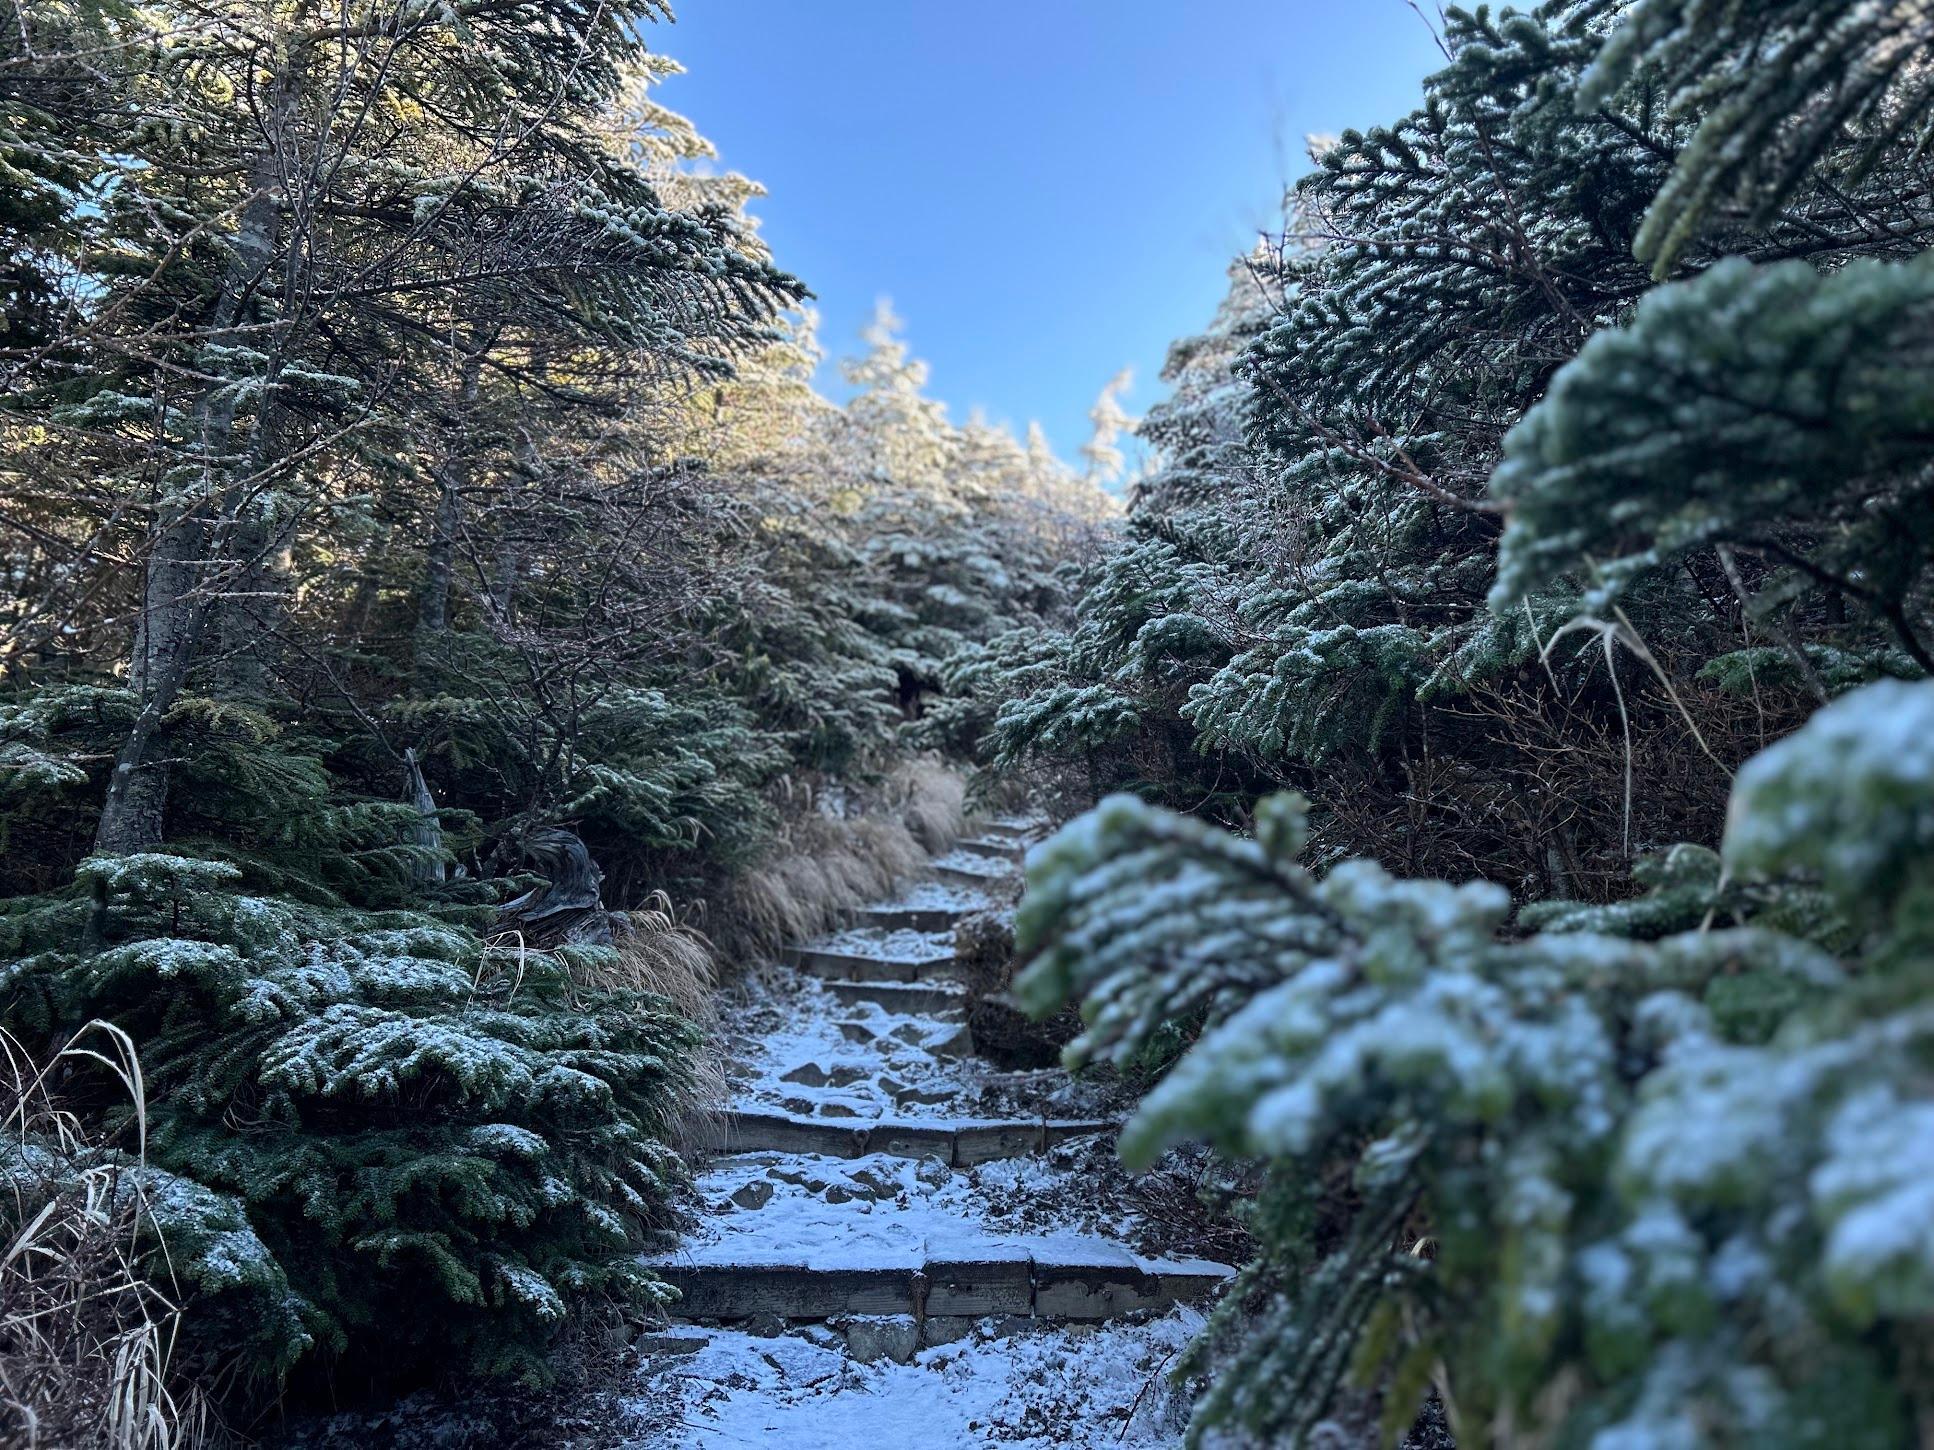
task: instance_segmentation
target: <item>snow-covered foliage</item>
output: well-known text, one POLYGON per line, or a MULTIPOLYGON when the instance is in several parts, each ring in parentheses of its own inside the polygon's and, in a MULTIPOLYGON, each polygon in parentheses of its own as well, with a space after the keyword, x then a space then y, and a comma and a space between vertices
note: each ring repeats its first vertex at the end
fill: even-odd
MULTIPOLYGON (((1087 1029, 1068 1051, 1159 1076, 1122 1141, 1137 1162, 1186 1137, 1264 1166, 1267 1188, 1249 1216, 1262 1255, 1197 1354, 1220 1369, 1195 1428, 1238 1426, 1298 1443, 1352 1378, 1382 1389, 1394 1433, 1434 1390, 1463 1440, 1524 1445, 1900 1445, 1924 1433, 1934 1409, 1923 1364, 1934 1260, 1927 1224, 1930 904, 1934 890, 1934 588, 1924 351, 1929 11, 1922 4, 1560 0, 1529 10, 1449 9, 1446 64, 1411 117, 1324 146, 1215 396, 1239 428, 1210 466, 1138 497, 1122 544, 1087 571, 1073 629, 1003 638, 961 664, 961 680, 995 699, 996 755, 1077 759, 1112 796, 1035 855, 1019 930, 1034 959, 1016 986, 1039 1013, 1078 1001, 1087 1029)), ((1206 395, 1183 374, 1176 404, 1206 395)))
POLYGON ((1236 1423, 1293 1437, 1314 1425, 1347 1370, 1390 1377, 1392 1424, 1402 1426, 1435 1373, 1462 1431, 1497 1423, 1604 1444, 1899 1444, 1931 1409, 1914 1366, 1920 1324, 1934 1306, 1934 1240, 1928 1233, 1933 1021, 1924 997, 1929 893, 1934 890, 1934 684, 1878 684, 1839 701, 1742 771, 1724 846, 1724 867, 1759 893, 1654 941, 1582 930, 1506 932, 1511 901, 1497 886, 1399 879, 1365 860, 1307 871, 1305 803, 1291 796, 1263 802, 1248 839, 1119 797, 1065 829, 1033 857, 1019 929, 1035 957, 1018 986, 1039 1011, 1079 999, 1087 1029, 1070 1053, 1127 1063, 1192 1038, 1122 1136, 1131 1164, 1187 1137, 1270 1163, 1273 1187, 1262 1220, 1278 1229, 1255 1276, 1273 1292, 1260 1329, 1225 1313, 1227 1359, 1196 1426, 1236 1423), (1783 883, 1824 893, 1864 930, 1848 953, 1767 925, 1783 883), (1353 1186, 1345 1208, 1319 1199, 1341 1173, 1353 1186))
POLYGON ((565 956, 487 945, 458 913, 346 912, 245 894, 235 865, 152 852, 84 862, 76 889, 0 916, 0 994, 24 1030, 95 1017, 118 1022, 140 1043, 148 1092, 149 1209, 179 1282, 192 1294, 186 1332, 201 1367, 231 1366, 264 1388, 292 1368, 313 1376, 332 1366, 383 1379, 420 1373, 425 1363, 541 1378, 549 1329, 569 1304, 616 1293, 653 1298, 658 1292, 635 1258, 669 1222, 682 1167, 662 1139, 686 1095, 696 1031, 659 998, 578 989, 565 956))
POLYGON ((730 921, 825 795, 856 798, 901 767, 948 655, 1056 611, 1059 566, 1108 505, 1044 449, 979 423, 953 424, 884 318, 841 406, 814 391, 812 321, 743 209, 758 187, 712 170, 705 138, 655 97, 672 65, 645 40, 665 5, 363 6, 341 16, 311 6, 166 0, 146 7, 15 7, 17 62, 0 69, 0 283, 9 340, 0 375, 0 848, 0 1024, 27 1038, 102 1017, 132 1034, 149 1076, 151 1170, 261 1245, 227 1279, 214 1239, 156 1214, 185 1289, 184 1329, 227 1407, 253 1413, 285 1384, 329 1395, 465 1371, 538 1376, 566 1315, 585 1303, 656 1298, 635 1251, 668 1222, 681 1169, 666 1142, 703 1067, 697 1032, 668 1002, 599 987, 652 974, 530 940, 497 909, 526 889, 525 846, 567 826, 596 867, 581 914, 653 904, 680 945, 686 1015, 705 1015, 702 924, 722 947, 852 903, 869 872, 901 875, 919 850, 898 823, 813 866, 824 887, 730 921))
POLYGON ((1317 849, 1333 858, 1368 853, 1429 875, 1483 874, 1523 896, 1606 900, 1624 893, 1633 852, 1718 835, 1731 771, 1828 697, 1877 678, 1925 675, 1934 628, 1917 327, 1927 215, 1917 52, 1925 7, 1556 0, 1531 10, 1448 10, 1448 60, 1411 116, 1325 144, 1293 195, 1283 238, 1245 261, 1216 326, 1171 356, 1172 395, 1143 426, 1157 465, 1132 502, 1123 540, 1084 572, 1073 627, 1005 638, 956 662, 955 682, 985 699, 991 757, 1004 766, 1034 755, 1080 764, 1096 783, 1238 822, 1257 795, 1288 785, 1310 796, 1317 849), (1709 172, 1669 212, 1678 280, 1658 289, 1635 247, 1660 189, 1709 172), (1802 75, 1739 59, 1771 50, 1806 57, 1802 75), (1784 117, 1797 117, 1770 151, 1752 151, 1784 117))

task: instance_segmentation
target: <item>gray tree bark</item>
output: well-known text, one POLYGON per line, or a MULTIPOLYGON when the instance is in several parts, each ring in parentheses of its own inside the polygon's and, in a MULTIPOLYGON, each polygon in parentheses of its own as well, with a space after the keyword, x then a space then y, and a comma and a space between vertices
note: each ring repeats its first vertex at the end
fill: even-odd
MULTIPOLYGON (((235 387, 210 383, 195 403, 189 456, 164 474, 154 539, 143 566, 142 602, 130 668, 130 684, 138 699, 137 718, 119 750, 93 844, 96 854, 129 854, 150 849, 164 838, 169 762, 151 757, 154 740, 194 664, 210 610, 206 586, 214 570, 210 553, 224 545, 219 503, 236 476, 235 421, 240 397, 235 387)), ((272 264, 281 230, 283 149, 295 108, 294 79, 286 58, 274 82, 270 129, 250 168, 250 197, 243 208, 220 290, 211 313, 209 341, 224 341, 241 320, 244 305, 272 264)))

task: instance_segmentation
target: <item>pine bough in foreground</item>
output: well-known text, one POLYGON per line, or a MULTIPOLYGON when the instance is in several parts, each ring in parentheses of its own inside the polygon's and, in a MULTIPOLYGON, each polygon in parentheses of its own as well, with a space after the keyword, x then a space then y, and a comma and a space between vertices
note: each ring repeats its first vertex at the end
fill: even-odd
POLYGON ((1294 795, 1264 802, 1250 840, 1117 796, 1062 831, 1034 859, 1019 929, 1035 957, 1018 985, 1037 1012, 1079 999, 1087 1026, 1071 1058, 1144 1061, 1199 1025, 1200 1035, 1147 1097, 1121 1139, 1133 1164, 1191 1137, 1268 1165, 1269 1185, 1253 1213, 1262 1255, 1245 1280, 1261 1324, 1242 1321, 1235 1295, 1196 1354, 1218 1366, 1195 1428, 1235 1424, 1299 1440, 1347 1379, 1388 1380, 1391 1425, 1400 1428, 1436 1382, 1464 1442, 1881 1447, 1908 1443, 1934 1412, 1927 1354, 1934 1282, 1934 684, 1886 682, 1845 697, 1740 771, 1721 855, 1683 846, 1653 867, 1654 895, 1624 908, 1540 911, 1541 933, 1512 932, 1501 887, 1400 880, 1361 860, 1318 877, 1299 867, 1306 808, 1294 795))
POLYGON ((686 1098, 697 1034, 662 998, 576 987, 569 955, 490 948, 459 921, 419 912, 307 908, 241 891, 233 864, 148 852, 83 862, 78 890, 19 902, 0 922, 0 1002, 32 1032, 97 1017, 123 1024, 140 1044, 149 1098, 144 1165, 130 1164, 174 1280, 187 1295, 191 1366, 199 1375, 235 1375, 247 1398, 270 1395, 292 1368, 311 1379, 332 1366, 376 1382, 420 1372, 467 1370, 542 1380, 548 1343, 572 1306, 596 1297, 670 1297, 638 1264, 638 1251, 667 1225, 683 1168, 663 1136, 686 1098))

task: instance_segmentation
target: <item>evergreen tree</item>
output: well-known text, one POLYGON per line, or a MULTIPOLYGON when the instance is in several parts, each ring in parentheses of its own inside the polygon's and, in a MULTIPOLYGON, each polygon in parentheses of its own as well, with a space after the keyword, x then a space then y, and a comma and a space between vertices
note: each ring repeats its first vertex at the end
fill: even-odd
MULTIPOLYGON (((0 1026, 36 1047, 100 1018, 128 1032, 148 1073, 148 1159, 125 1166, 161 1197, 146 1247, 185 1289, 186 1363, 246 1413, 287 1385, 332 1396, 466 1372, 540 1379, 565 1317, 592 1305, 656 1306, 666 1293, 637 1260, 674 1223, 687 1188, 668 1143, 700 1076, 698 1031, 665 1000, 627 989, 627 958, 531 935, 529 861, 578 863, 583 934, 650 900, 689 920, 770 852, 824 777, 863 792, 913 743, 901 729, 945 655, 1051 606, 1053 563, 1081 533, 1085 494, 997 429, 953 430, 900 344, 883 336, 850 410, 814 391, 811 319, 781 313, 803 291, 773 264, 743 209, 758 188, 708 171, 709 145, 652 90, 673 67, 643 49, 639 26, 657 7, 322 10, 245 4, 31 11, 23 64, 0 66, 0 231, 15 239, 0 461, 6 675, 0 718, 0 1026)), ((74 1098, 104 1134, 117 1096, 75 1069, 74 1098)))
POLYGON ((1304 1444, 1351 1381, 1380 1387, 1394 1434, 1434 1389, 1464 1443, 1896 1445, 1934 1418, 1921 1361, 1932 1271, 1924 1232, 1929 755, 1930 507, 1919 352, 1925 248, 1925 6, 1582 0, 1525 11, 1448 11, 1448 61, 1412 117, 1323 148, 1241 351, 1220 371, 1235 428, 1181 405, 1198 391, 1181 372, 1161 470, 1138 493, 1124 543, 1086 576, 1073 631, 1012 637, 970 667, 1001 709, 992 739, 1002 759, 1136 747, 1151 764, 1096 773, 1234 825, 1233 833, 1120 796, 1070 825, 1032 860, 1020 990, 1040 1013, 1079 1001, 1088 1029, 1069 1051, 1159 1077, 1122 1139, 1131 1162, 1193 1137, 1262 1166, 1267 1186, 1247 1217, 1260 1255, 1187 1368, 1213 1372, 1193 1435, 1230 1427, 1304 1444), (1219 791, 1147 748, 1171 715, 1215 773, 1219 791))

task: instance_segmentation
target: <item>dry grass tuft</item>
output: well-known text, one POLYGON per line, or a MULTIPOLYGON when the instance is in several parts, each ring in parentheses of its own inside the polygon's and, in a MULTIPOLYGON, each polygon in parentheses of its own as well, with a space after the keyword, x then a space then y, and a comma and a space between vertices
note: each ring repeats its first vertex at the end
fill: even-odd
POLYGON ((707 925, 726 962, 739 971, 787 946, 803 942, 847 922, 861 908, 888 895, 924 868, 929 854, 947 850, 964 830, 964 780, 936 760, 924 758, 903 763, 889 776, 871 810, 844 815, 806 814, 789 823, 765 860, 743 873, 711 911, 707 925))
POLYGON ((655 891, 643 906, 617 915, 613 922, 617 952, 606 964, 585 973, 585 985, 606 989, 650 992, 667 998, 687 1019, 708 1025, 715 1013, 716 968, 712 944, 702 932, 676 919, 669 896, 655 891))
POLYGON ((728 1093, 725 1069, 716 1035, 718 971, 714 945, 701 931, 677 919, 671 899, 663 891, 653 893, 641 907, 612 915, 615 951, 572 963, 572 978, 578 985, 592 990, 645 992, 666 998, 681 1016, 700 1027, 707 1035, 692 1061, 692 1079, 670 1114, 672 1144, 690 1152, 716 1146, 728 1093))
POLYGON ((947 851, 966 829, 966 781, 961 775, 930 756, 904 762, 887 780, 888 800, 897 803, 898 814, 918 843, 929 853, 938 855, 947 851))
POLYGON ((120 1078, 132 1103, 137 1163, 145 1151, 145 1097, 134 1045, 120 1029, 97 1020, 38 1068, 16 1040, 1 1030, 0 1107, 5 1113, 6 1237, 0 1268, 0 1443, 53 1450, 169 1450, 206 1443, 211 1433, 207 1406, 199 1395, 174 1383, 169 1364, 181 1313, 171 1294, 143 1276, 140 1247, 148 1212, 128 1160, 87 1134, 75 1116, 57 1106, 49 1078, 62 1064, 85 1058, 120 1078))

